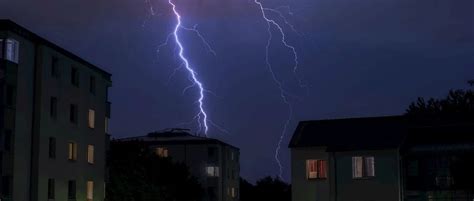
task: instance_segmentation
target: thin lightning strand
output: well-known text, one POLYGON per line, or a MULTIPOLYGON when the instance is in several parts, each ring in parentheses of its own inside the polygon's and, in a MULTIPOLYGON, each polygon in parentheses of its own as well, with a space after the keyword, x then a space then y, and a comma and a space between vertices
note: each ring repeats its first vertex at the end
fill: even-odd
POLYGON ((269 71, 272 76, 272 78, 275 83, 280 91, 280 95, 283 102, 287 107, 288 111, 288 117, 286 120, 278 142, 276 146, 275 152, 274 156, 279 168, 279 177, 283 180, 283 166, 280 160, 279 155, 281 149, 281 145, 283 141, 288 128, 292 120, 293 114, 293 107, 288 98, 288 94, 285 90, 282 83, 276 76, 274 72, 273 68, 269 59, 269 51, 271 43, 273 36, 271 29, 272 24, 278 31, 281 35, 281 43, 292 52, 294 60, 293 72, 296 73, 298 69, 298 55, 295 47, 289 44, 286 39, 286 35, 282 27, 275 20, 268 18, 266 11, 271 11, 275 12, 280 15, 288 26, 289 24, 287 20, 286 20, 280 12, 274 9, 269 9, 264 7, 262 3, 258 0, 254 0, 254 2, 259 8, 261 12, 263 18, 267 23, 267 30, 269 35, 266 47, 266 64, 269 71))
POLYGON ((180 29, 183 29, 181 20, 181 16, 177 10, 175 5, 172 0, 168 0, 168 2, 171 6, 177 20, 177 23, 174 29, 173 33, 175 41, 179 48, 179 56, 182 61, 192 80, 194 86, 198 86, 199 90, 199 97, 197 101, 199 106, 199 111, 195 118, 197 118, 199 127, 199 133, 204 127, 204 133, 207 137, 208 129, 208 123, 207 114, 204 108, 204 101, 205 97, 204 92, 205 90, 201 81, 197 78, 197 74, 194 70, 189 63, 188 59, 184 55, 184 48, 180 40, 179 34, 178 34, 180 29))

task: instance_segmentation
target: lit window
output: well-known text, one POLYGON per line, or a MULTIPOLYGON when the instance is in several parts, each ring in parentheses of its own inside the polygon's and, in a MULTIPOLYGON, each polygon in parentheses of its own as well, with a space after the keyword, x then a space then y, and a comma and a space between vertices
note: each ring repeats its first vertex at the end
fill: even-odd
MULTIPOLYGON (((3 53, 2 51, 2 55, 5 59, 15 63, 18 63, 19 59, 19 42, 13 39, 6 39, 4 43, 4 48, 5 52, 3 53)), ((2 50, 3 52, 3 49, 2 50)))
POLYGON ((327 161, 325 160, 307 160, 306 162, 307 178, 310 179, 323 179, 327 178, 327 161))
POLYGON ((237 189, 233 187, 231 189, 231 194, 232 198, 236 198, 238 193, 237 194, 237 189))
POLYGON ((87 160, 89 164, 94 164, 94 145, 88 145, 87 156, 87 160))
POLYGON ((94 183, 93 181, 88 181, 87 184, 87 201, 92 201, 93 199, 94 183))
POLYGON ((89 109, 88 118, 88 124, 89 128, 95 128, 95 110, 89 109))
POLYGON ((68 160, 74 161, 77 160, 77 144, 73 142, 69 142, 68 145, 68 160))
POLYGON ((352 166, 353 178, 359 178, 374 177, 375 175, 374 157, 369 157, 355 156, 357 157, 352 157, 352 166))
POLYGON ((164 157, 164 158, 168 157, 168 150, 167 148, 159 147, 157 148, 155 148, 155 154, 160 157, 164 157))
POLYGON ((219 167, 215 166, 209 166, 206 168, 207 176, 212 177, 219 177, 219 167))

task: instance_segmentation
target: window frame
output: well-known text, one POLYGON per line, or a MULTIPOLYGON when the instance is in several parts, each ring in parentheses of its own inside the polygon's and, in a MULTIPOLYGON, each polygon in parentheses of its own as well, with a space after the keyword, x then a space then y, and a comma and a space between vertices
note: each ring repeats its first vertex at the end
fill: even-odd
POLYGON ((7 38, 3 40, 4 47, 3 48, 3 57, 4 59, 17 64, 19 63, 19 53, 20 45, 19 41, 12 38, 7 38))
POLYGON ((326 180, 328 177, 328 164, 327 160, 323 159, 307 159, 306 162, 306 179, 309 180, 326 180), (314 165, 315 170, 313 173, 311 170, 311 165, 314 165), (314 177, 310 174, 314 173, 315 175, 314 177), (314 164, 311 163, 315 162, 314 163, 314 164))
POLYGON ((88 180, 86 184, 86 200, 88 201, 92 201, 94 196, 93 193, 94 195, 94 181, 88 180))
POLYGON ((48 181, 48 189, 47 196, 48 194, 48 199, 50 199, 54 200, 55 198, 55 179, 51 178, 49 178, 48 181))
POLYGON ((96 117, 95 119, 96 114, 95 116, 96 111, 94 109, 90 108, 88 111, 88 127, 91 129, 95 129, 95 122, 96 120, 95 121, 96 117))
POLYGON ((49 137, 48 155, 48 157, 51 159, 55 159, 56 157, 56 138, 54 137, 49 137))
POLYGON ((68 199, 76 200, 77 194, 77 184, 75 180, 69 180, 68 183, 68 199))
POLYGON ((70 78, 71 80, 71 84, 76 87, 79 87, 80 83, 80 74, 79 69, 75 66, 71 66, 71 74, 70 78))
POLYGON ((68 161, 74 162, 72 161, 77 161, 77 143, 73 142, 68 142, 68 161))
POLYGON ((87 147, 87 162, 90 164, 94 164, 95 162, 95 146, 90 144, 87 147))
POLYGON ((353 156, 352 159, 352 179, 369 179, 374 178, 376 177, 375 164, 375 156, 371 156, 365 155, 367 156, 353 156), (371 159, 372 162, 370 163, 371 169, 372 170, 369 174, 369 170, 367 166, 368 159, 371 159), (360 169, 356 166, 361 165, 360 169), (359 174, 359 170, 360 172, 360 177, 359 174))
POLYGON ((220 170, 219 166, 212 165, 208 165, 206 168, 206 176, 209 177, 220 177, 220 170))

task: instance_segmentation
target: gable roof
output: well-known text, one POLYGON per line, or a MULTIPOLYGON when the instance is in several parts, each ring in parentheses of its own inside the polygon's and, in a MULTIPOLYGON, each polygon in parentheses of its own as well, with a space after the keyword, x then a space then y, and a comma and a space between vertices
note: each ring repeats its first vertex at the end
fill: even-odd
POLYGON ((300 122, 294 134, 293 135, 289 145, 290 148, 303 147, 327 147, 328 150, 335 150, 376 149, 386 149, 399 147, 405 137, 403 134, 407 124, 405 120, 402 116, 387 116, 383 117, 356 118, 342 119, 326 120, 304 121, 300 122))

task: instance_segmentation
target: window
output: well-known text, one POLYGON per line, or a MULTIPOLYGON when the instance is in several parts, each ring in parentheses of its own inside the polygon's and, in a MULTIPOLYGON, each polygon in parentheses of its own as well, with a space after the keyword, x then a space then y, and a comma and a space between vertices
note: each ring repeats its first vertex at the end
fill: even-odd
POLYGON ((73 67, 71 69, 71 84, 78 87, 79 85, 79 72, 77 68, 73 67))
POLYGON ((369 157, 355 156, 357 157, 352 157, 352 166, 353 178, 362 178, 373 177, 375 176, 374 157, 369 157))
POLYGON ((58 101, 56 97, 51 97, 50 102, 50 115, 52 119, 56 119, 57 117, 57 107, 58 101))
POLYGON ((52 57, 51 70, 51 76, 55 78, 59 78, 59 59, 56 57, 52 57))
POLYGON ((12 140, 12 130, 7 129, 3 132, 5 132, 4 141, 4 149, 5 151, 9 151, 11 150, 12 140))
POLYGON ((50 137, 49 140, 49 158, 53 159, 56 158, 56 138, 52 137, 50 137))
POLYGON ((4 58, 4 51, 3 53, 4 49, 4 39, 1 39, 0 37, 0 58, 4 58))
POLYGON ((69 180, 68 183, 68 199, 76 199, 76 181, 74 180, 69 180))
POLYGON ((327 178, 327 161, 325 160, 307 160, 306 163, 307 180, 308 179, 323 179, 327 178))
POLYGON ((55 180, 50 178, 49 180, 48 178, 48 199, 54 199, 55 197, 55 180))
POLYGON ((168 157, 168 150, 167 148, 159 147, 157 148, 155 148, 155 154, 160 157, 164 157, 164 158, 168 157))
POLYGON ((209 166, 206 168, 207 176, 210 177, 219 177, 219 167, 215 166, 209 166))
POLYGON ((4 43, 4 50, 5 50, 3 59, 4 58, 9 61, 16 63, 20 62, 19 61, 19 42, 13 39, 6 39, 4 43))
POLYGON ((94 164, 94 145, 88 145, 87 154, 87 160, 89 164, 94 164))
POLYGON ((89 90, 91 94, 95 94, 96 90, 96 80, 94 76, 90 76, 89 86, 89 90))
POLYGON ((6 85, 6 104, 7 106, 11 106, 15 105, 15 87, 11 85, 6 85))
POLYGON ((231 189, 231 194, 232 198, 237 198, 238 193, 238 189, 233 187, 231 189))
POLYGON ((73 142, 69 142, 68 145, 68 160, 73 161, 77 160, 77 144, 73 142))
POLYGON ((88 124, 89 128, 95 128, 95 110, 91 109, 89 109, 88 118, 88 124))
POLYGON ((70 122, 76 124, 78 123, 78 106, 75 104, 71 104, 70 107, 70 122))
POLYGON ((105 133, 107 134, 109 131, 109 118, 107 117, 105 117, 105 133))
POLYGON ((93 199, 94 183, 93 181, 87 181, 87 201, 92 201, 93 199))
POLYGON ((212 162, 216 162, 218 160, 217 149, 216 147, 208 147, 208 161, 212 163, 212 162))

